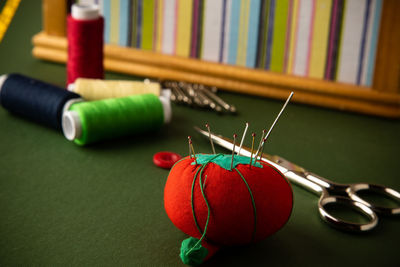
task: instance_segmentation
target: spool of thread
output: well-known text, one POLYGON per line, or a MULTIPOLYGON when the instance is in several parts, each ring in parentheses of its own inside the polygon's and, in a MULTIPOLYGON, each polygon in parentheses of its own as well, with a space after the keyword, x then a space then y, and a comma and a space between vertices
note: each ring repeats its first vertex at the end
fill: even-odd
POLYGON ((87 5, 75 4, 72 5, 71 14, 67 18, 68 55, 67 68, 67 84, 73 83, 78 77, 103 79, 104 75, 103 62, 103 36, 104 20, 100 15, 98 5, 87 5))
POLYGON ((128 81, 112 80, 89 79, 83 78, 79 78, 75 80, 75 83, 68 85, 68 90, 79 94, 86 100, 92 101, 93 100, 98 100, 110 98, 115 98, 128 96, 132 95, 145 94, 150 93, 159 96, 161 88, 159 83, 151 82, 128 81))
POLYGON ((168 92, 158 97, 152 94, 137 95, 120 98, 109 99, 86 102, 73 103, 64 114, 62 120, 63 130, 65 137, 79 145, 84 145, 98 141, 127 135, 153 131, 158 129, 165 123, 169 123, 172 115, 168 92))
POLYGON ((67 102, 71 103, 81 101, 81 99, 79 95, 59 87, 55 86, 18 74, 10 74, 0 76, 0 102, 3 107, 9 111, 25 118, 42 124, 61 131, 61 122, 63 110, 67 108, 67 102))

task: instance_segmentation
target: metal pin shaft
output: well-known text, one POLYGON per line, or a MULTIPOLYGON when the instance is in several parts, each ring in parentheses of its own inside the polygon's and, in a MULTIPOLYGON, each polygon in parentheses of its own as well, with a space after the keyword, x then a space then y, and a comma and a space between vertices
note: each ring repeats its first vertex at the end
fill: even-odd
POLYGON ((214 154, 216 154, 213 142, 211 137, 211 133, 209 124, 207 122, 206 127, 207 128, 209 133, 209 137, 213 153, 214 154))
POLYGON ((194 161, 195 159, 195 163, 197 166, 197 162, 194 149, 192 143, 191 137, 189 135, 188 140, 189 138, 189 144, 191 148, 193 155, 194 161))
POLYGON ((269 130, 265 137, 264 136, 263 142, 261 148, 260 158, 262 155, 265 143, 267 140, 271 132, 281 115, 285 109, 287 105, 292 97, 294 93, 295 92, 291 92, 289 96, 281 109, 275 120, 269 130))
POLYGON ((255 159, 256 161, 260 150, 263 143, 263 139, 265 134, 266 134, 266 130, 264 129, 263 129, 259 144, 259 145, 255 154, 255 159))
POLYGON ((233 165, 234 156, 235 150, 236 140, 237 134, 234 134, 233 137, 233 145, 232 154, 231 167, 231 171, 233 167, 233 165))
POLYGON ((239 156, 241 151, 241 150, 244 140, 244 139, 246 135, 249 124, 247 121, 246 124, 244 132, 241 140, 239 149, 238 154, 239 156))
POLYGON ((251 150, 250 163, 250 167, 251 169, 253 154, 254 147, 255 135, 257 134, 253 133, 252 134, 252 143, 251 150))

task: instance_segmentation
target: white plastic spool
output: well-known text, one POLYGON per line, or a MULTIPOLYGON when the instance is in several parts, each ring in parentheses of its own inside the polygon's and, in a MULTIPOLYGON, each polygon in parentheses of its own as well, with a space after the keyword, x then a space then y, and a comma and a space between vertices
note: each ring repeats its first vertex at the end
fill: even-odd
POLYGON ((73 4, 71 8, 71 15, 74 19, 79 20, 92 20, 96 19, 100 17, 100 13, 99 6, 94 4, 88 4, 90 5, 82 4, 73 4))

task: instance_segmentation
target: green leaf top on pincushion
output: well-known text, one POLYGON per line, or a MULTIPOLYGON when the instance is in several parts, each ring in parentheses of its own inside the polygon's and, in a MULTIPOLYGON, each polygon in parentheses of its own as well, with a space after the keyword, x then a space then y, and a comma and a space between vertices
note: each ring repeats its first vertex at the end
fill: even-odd
MULTIPOLYGON (((232 168, 231 169, 232 155, 226 154, 197 154, 195 155, 197 163, 197 164, 205 164, 209 162, 212 162, 225 169, 230 171, 240 164, 249 165, 251 160, 250 157, 241 156, 237 155, 234 155, 232 168)), ((254 157, 252 161, 252 166, 258 167, 259 168, 263 168, 263 167, 259 162, 255 162, 254 157)), ((194 165, 196 164, 194 161, 190 164, 194 165)))

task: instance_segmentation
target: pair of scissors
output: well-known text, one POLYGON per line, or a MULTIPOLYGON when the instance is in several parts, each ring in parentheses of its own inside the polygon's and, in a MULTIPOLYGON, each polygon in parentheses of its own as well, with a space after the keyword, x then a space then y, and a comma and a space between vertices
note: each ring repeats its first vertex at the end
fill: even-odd
MULTIPOLYGON (((273 156, 263 153, 260 159, 278 169, 288 180, 297 185, 299 185, 320 196, 318 204, 319 213, 321 218, 332 226, 341 230, 360 232, 368 231, 374 228, 378 223, 378 218, 377 214, 386 215, 391 215, 400 214, 400 206, 393 208, 375 205, 361 198, 356 192, 365 190, 381 194, 400 204, 400 193, 393 189, 383 186, 364 183, 346 184, 341 184, 335 183, 308 171, 301 167, 279 156, 273 156), (333 203, 345 205, 363 214, 368 220, 364 223, 358 223, 352 222, 335 217, 326 210, 326 206, 333 203)), ((233 143, 231 139, 194 127, 201 134, 212 139, 214 143, 232 151, 235 146, 235 152, 243 156, 251 156, 251 149, 243 146, 241 149, 233 143)))

